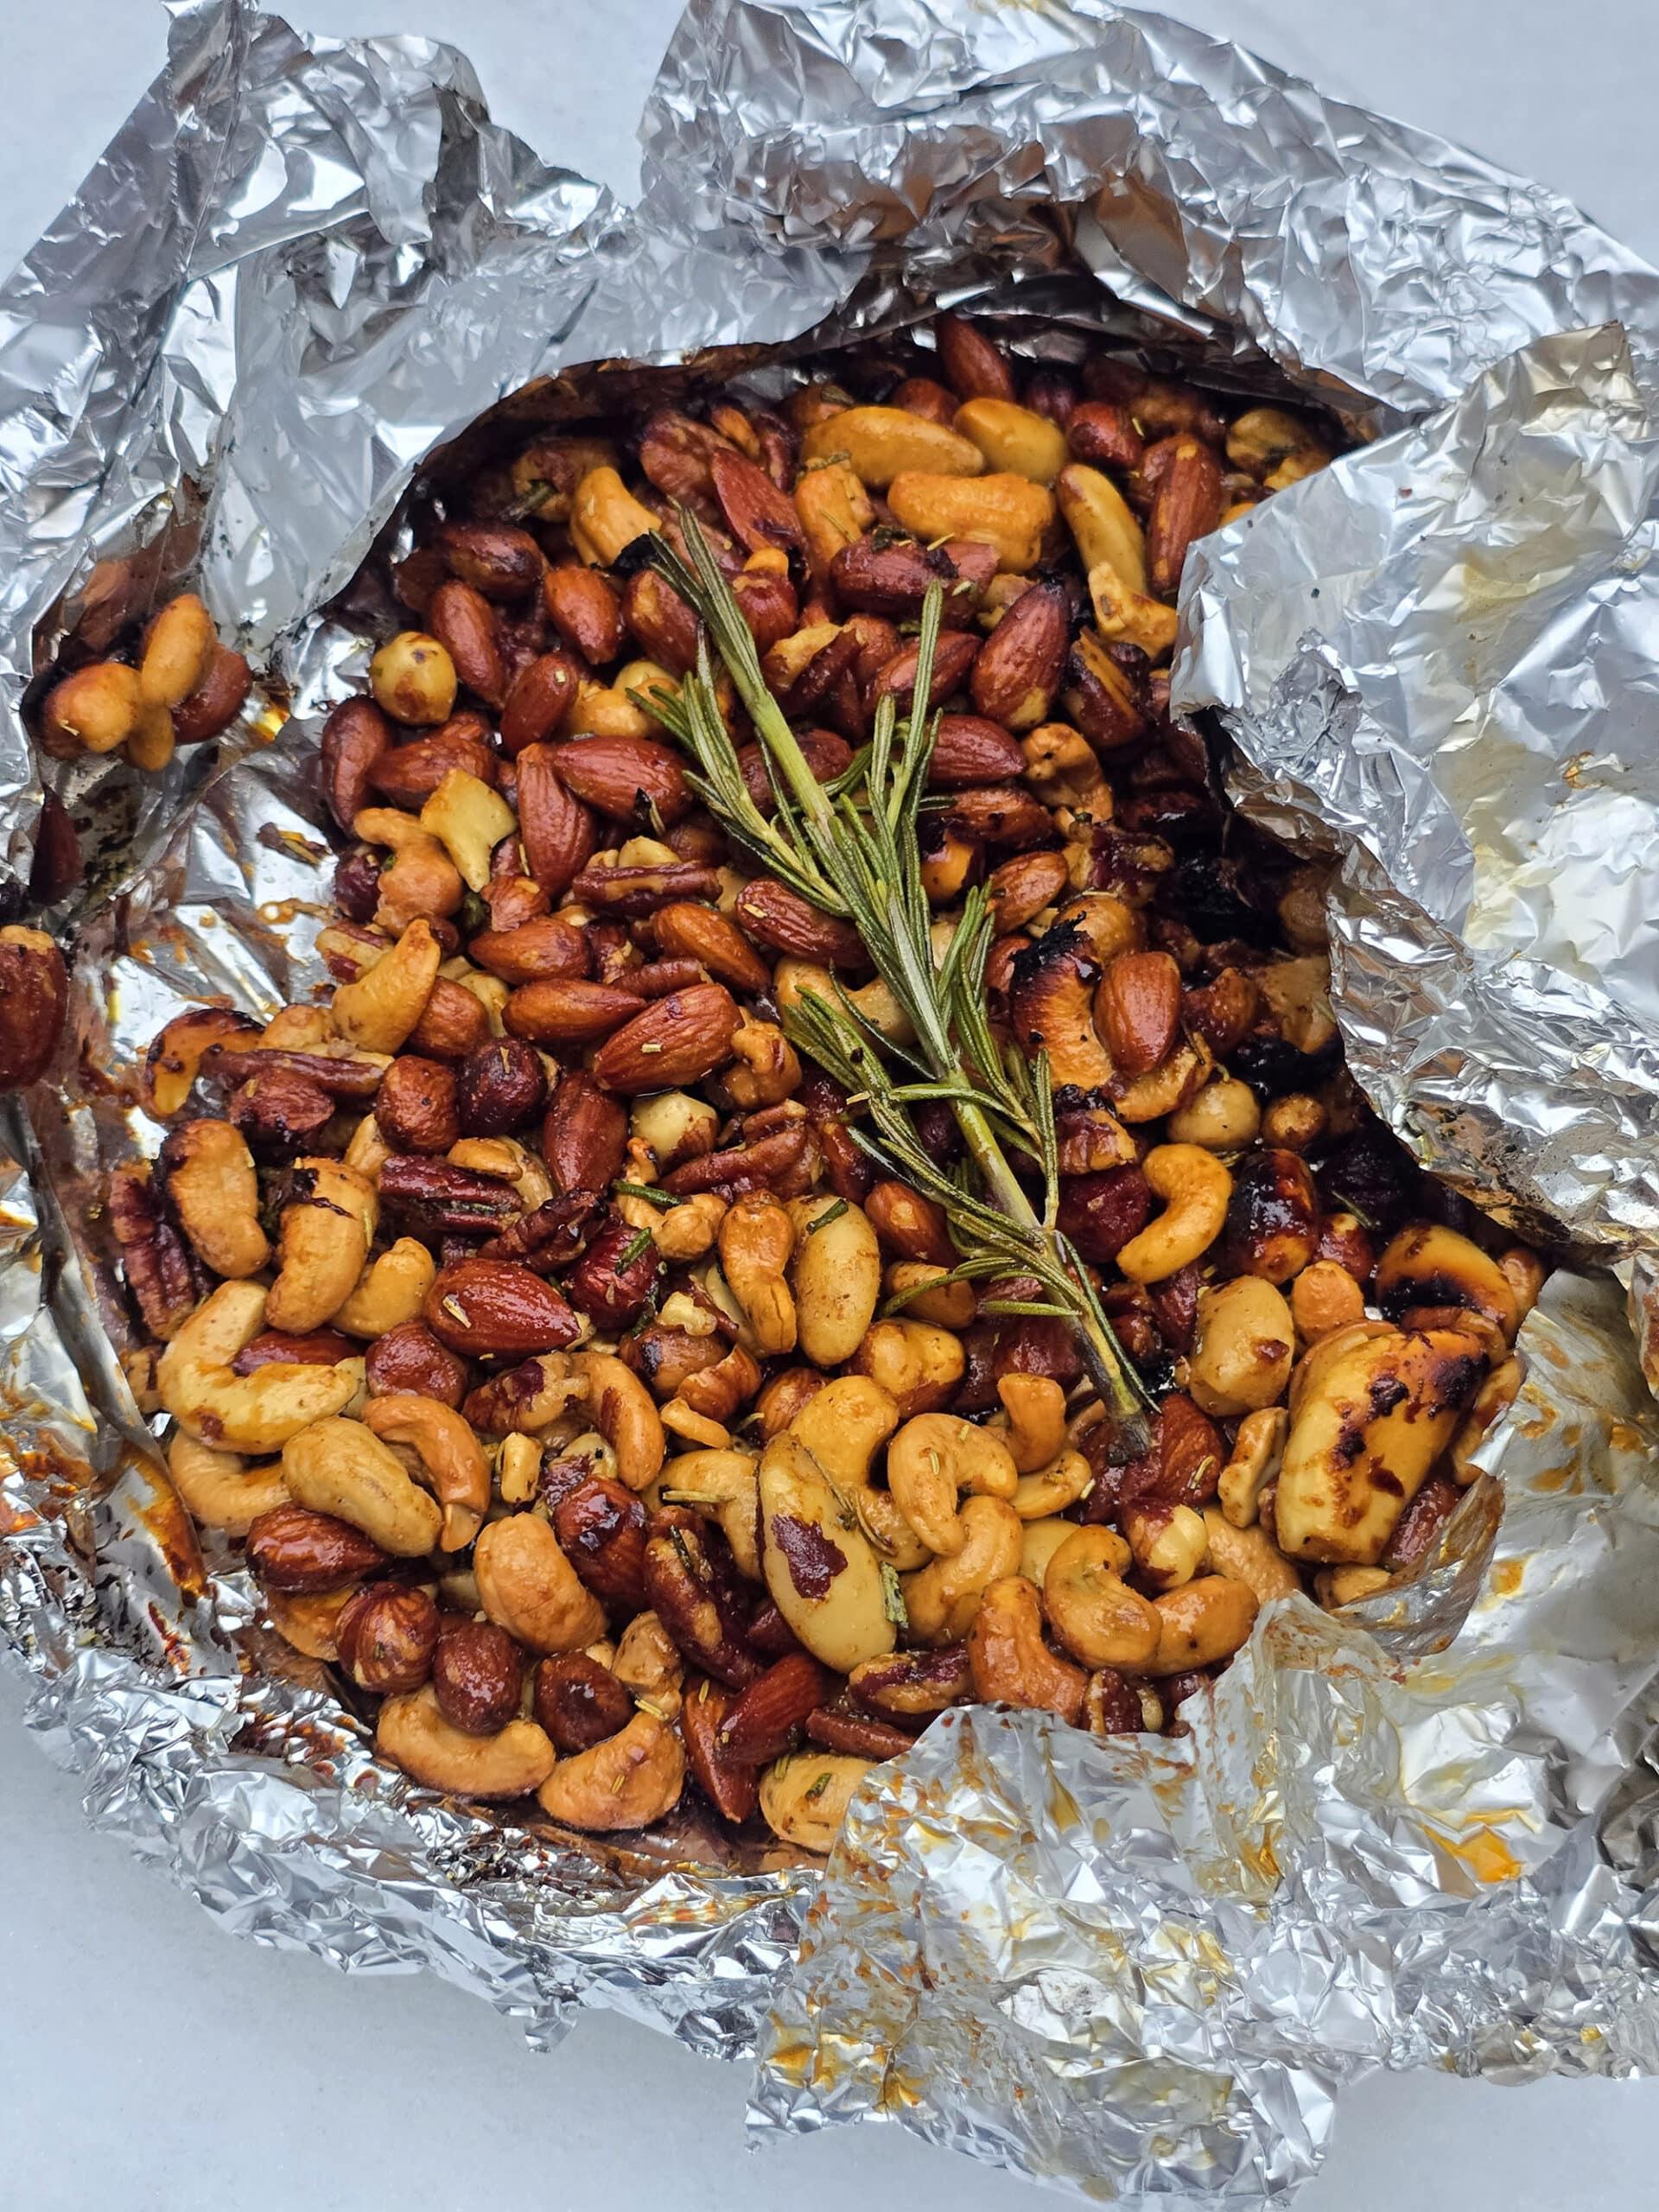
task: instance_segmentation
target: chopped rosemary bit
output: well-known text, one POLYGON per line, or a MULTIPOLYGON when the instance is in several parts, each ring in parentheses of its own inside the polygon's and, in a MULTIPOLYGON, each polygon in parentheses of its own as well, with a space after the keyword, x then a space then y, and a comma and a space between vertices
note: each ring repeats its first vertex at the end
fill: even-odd
POLYGON ((888 1621, 902 1631, 907 1631, 910 1626, 907 1611, 899 1575, 893 1567, 885 1560, 880 1562, 882 1587, 884 1611, 888 1621))
POLYGON ((616 1264, 619 1270, 626 1268, 651 1246, 652 1242, 652 1232, 647 1229, 641 1229, 619 1254, 616 1264))
POLYGON ((684 1203, 682 1198, 655 1187, 625 1180, 620 1180, 612 1186, 618 1193, 639 1199, 661 1211, 670 1210, 684 1203))
POLYGON ((810 1224, 808 1233, 811 1234, 844 1216, 848 1211, 847 1202, 842 1199, 838 1199, 810 1224))

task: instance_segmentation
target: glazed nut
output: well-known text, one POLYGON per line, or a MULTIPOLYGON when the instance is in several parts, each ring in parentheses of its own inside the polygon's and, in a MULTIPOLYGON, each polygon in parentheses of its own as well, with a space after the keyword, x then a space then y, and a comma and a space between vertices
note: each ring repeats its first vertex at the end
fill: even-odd
POLYGON ((1107 561, 1100 561, 1089 570, 1088 581, 1097 632, 1105 640, 1135 645, 1154 664, 1167 660, 1173 653, 1179 635, 1179 619, 1175 609, 1132 588, 1107 561))
POLYGON ((1086 574, 1106 563, 1131 591, 1143 595, 1148 588, 1146 542, 1141 527, 1115 485, 1100 470, 1075 462, 1061 469, 1055 483, 1055 495, 1086 574))
POLYGON ((1235 1270, 1278 1284, 1287 1282, 1313 1259, 1319 1238, 1319 1205, 1312 1176, 1305 1162, 1292 1150, 1258 1148, 1239 1162, 1235 1169, 1225 1225, 1227 1259, 1235 1270))
POLYGON ((615 467, 601 465, 584 474, 575 488, 570 513, 571 540, 582 561, 590 567, 610 568, 626 547, 643 534, 656 531, 656 518, 628 493, 615 467))
POLYGON ((1197 1579, 1154 1601, 1160 1630, 1157 1647, 1143 1670, 1158 1678, 1209 1666, 1232 1656, 1248 1641, 1258 1609, 1258 1597, 1247 1582, 1210 1574, 1197 1579))
POLYGON ((813 1749, 789 1754, 769 1765, 760 1780, 759 1800, 762 1815, 779 1840, 822 1857, 831 1850, 855 1792, 872 1765, 868 1759, 813 1749))
POLYGON ((0 928, 0 1092, 23 1088, 41 1079, 54 1054, 64 1027, 68 1004, 68 976, 61 953, 51 938, 40 930, 19 924, 0 928))
MULTIPOLYGON (((938 477, 976 477, 986 466, 978 447, 953 429, 906 410, 884 405, 845 409, 809 429, 801 444, 804 463, 843 460, 863 487, 884 491, 906 471, 923 471, 938 477)), ((918 531, 916 535, 925 537, 956 534, 951 531, 927 533, 918 531)))
POLYGON ((788 1432, 767 1445, 758 1470, 760 1503, 764 1532, 763 1564, 768 1591, 797 1638, 814 1657, 841 1673, 849 1672, 861 1662, 892 1649, 896 1640, 877 1554, 812 1453, 788 1432))
POLYGON ((436 725, 447 721, 454 708, 458 680, 453 659, 438 639, 421 632, 401 632, 376 652, 371 664, 371 689, 377 705, 395 720, 407 725, 436 725))
POLYGON ((950 1236, 944 1209, 901 1182, 886 1179, 873 1185, 864 1200, 864 1211, 882 1245, 902 1259, 950 1268, 957 1265, 959 1256, 950 1236))
POLYGON ((1023 1526, 1010 1503, 995 1497, 970 1496, 960 1510, 967 1540, 961 1549, 903 1577, 905 1601, 912 1634, 925 1643, 938 1644, 960 1642, 968 1633, 985 1589, 995 1580, 1017 1573, 1023 1549, 1023 1526))
POLYGON ((806 537, 812 577, 821 584, 828 580, 833 558, 842 548, 855 543, 874 522, 874 512, 862 483, 847 461, 837 460, 808 468, 796 485, 795 503, 806 537))
POLYGON ((1203 1516, 1208 1546, 1208 1565, 1214 1573, 1245 1583, 1262 1606, 1278 1597, 1294 1593, 1302 1586, 1297 1572, 1258 1522, 1238 1528, 1222 1511, 1211 1507, 1203 1516))
POLYGON ((439 1634, 439 1611, 430 1594, 418 1588, 388 1582, 372 1585, 353 1594, 336 1622, 335 1640, 341 1664, 359 1687, 378 1695, 397 1694, 419 1688, 429 1678, 439 1634))
POLYGON ((652 924, 659 950, 667 957, 691 958, 699 962, 714 979, 734 992, 753 997, 769 986, 772 973, 741 932, 715 908, 678 900, 658 909, 652 924))
POLYGON ((932 1411, 949 1404, 963 1376, 966 1362, 961 1342, 950 1332, 921 1321, 899 1319, 875 1322, 864 1334, 852 1357, 853 1371, 874 1380, 893 1399, 903 1417, 932 1411))
POLYGON ((547 1096, 547 1073, 541 1057, 531 1046, 518 1039, 502 1038, 469 1052, 459 1065, 454 1083, 458 1133, 471 1138, 509 1135, 525 1127, 542 1112, 547 1096))
POLYGON ((42 715, 48 740, 68 756, 80 751, 101 755, 126 742, 137 728, 144 705, 138 671, 117 662, 96 662, 60 679, 48 696, 42 715))
POLYGON ((606 1667, 583 1652, 543 1657, 537 1664, 534 1675, 533 1710, 537 1720, 561 1754, 581 1753, 613 1736, 626 1725, 634 1712, 634 1700, 606 1667))
POLYGON ((684 1756, 677 1735, 657 1716, 642 1709, 616 1734, 586 1751, 561 1760, 537 1792, 543 1811, 552 1820, 585 1833, 611 1833, 649 1827, 677 1804, 684 1780, 684 1756))
POLYGON ((162 608, 149 624, 137 673, 143 704, 170 710, 180 706, 201 680, 219 643, 210 614, 201 600, 194 594, 183 594, 162 608))
POLYGON ((810 1714, 830 1695, 830 1681, 818 1664, 804 1651, 784 1655, 739 1692, 724 1713, 718 1732, 719 1746, 729 1758, 752 1765, 760 1765, 793 1748, 810 1714))
POLYGON ((1064 893, 1069 879, 1064 856, 1053 853, 1031 852, 1019 855, 1001 864, 988 879, 986 889, 996 932, 1000 936, 1020 929, 1064 893))
POLYGON ((442 846, 469 889, 481 893, 490 879, 492 853, 517 827, 516 817, 501 796, 489 784, 459 766, 449 770, 420 810, 419 825, 442 846))
POLYGON ((436 1268, 426 1248, 411 1237, 400 1237, 386 1250, 367 1264, 345 1301, 335 1309, 331 1324, 348 1335, 368 1340, 378 1339, 416 1321, 436 1268))
POLYGON ((681 1087, 710 1075, 730 1058, 731 1040, 741 1019, 735 1002, 723 986, 712 982, 675 992, 649 1006, 608 1036, 594 1058, 594 1078, 606 1088, 627 1095, 681 1087))
POLYGON ((1193 1144, 1173 1144, 1154 1147, 1142 1162, 1142 1172, 1153 1193, 1165 1201, 1164 1211, 1116 1255, 1119 1270, 1132 1281, 1158 1283, 1204 1255, 1225 1225, 1233 1185, 1231 1173, 1211 1152, 1193 1144))
POLYGON ((189 1435, 218 1449, 255 1456, 271 1453, 308 1425, 339 1412, 356 1394, 362 1378, 353 1362, 334 1366, 270 1364, 245 1376, 237 1375, 232 1362, 264 1325, 268 1294, 255 1282, 224 1282, 181 1325, 162 1354, 156 1377, 163 1407, 189 1435))
POLYGON ((259 1223, 259 1190, 253 1159, 239 1132, 226 1122, 200 1120, 186 1122, 170 1133, 160 1154, 168 1200, 189 1242, 206 1267, 224 1278, 243 1278, 260 1271, 270 1257, 270 1244, 259 1223))
MULTIPOLYGON (((249 1041, 257 1033, 256 1026, 245 1015, 216 1007, 200 1007, 174 1017, 157 1035, 148 1050, 143 1081, 143 1108, 152 1119, 167 1122, 187 1104, 206 1053, 213 1046, 249 1041)), ((10 941, 9 932, 0 932, 0 943, 10 941)))
POLYGON ((375 1121, 388 1144, 399 1152, 436 1154, 447 1152, 461 1135, 456 1103, 456 1074, 450 1064, 407 1054, 394 1059, 383 1078, 375 1100, 375 1121))
POLYGON ((575 1650, 594 1643, 605 1631, 605 1616, 600 1602, 582 1584, 548 1522, 533 1513, 520 1513, 488 1523, 477 1536, 473 1562, 480 1601, 486 1614, 528 1649, 543 1655, 575 1650))
POLYGON ((436 984, 443 951, 426 919, 416 918, 404 926, 396 944, 380 956, 357 980, 337 987, 330 1007, 340 1036, 363 1050, 395 1054, 411 1039, 436 984))
POLYGON ((1036 583, 1004 613, 974 662, 970 689, 977 712, 1013 732, 1030 730, 1045 722, 1058 691, 1066 664, 1071 625, 1069 603, 1063 586, 1036 583))
MULTIPOLYGON (((289 1493, 299 1503, 350 1522, 392 1557, 423 1557, 436 1545, 442 1519, 436 1503, 413 1483, 397 1456, 359 1421, 332 1417, 312 1422, 289 1438, 283 1446, 283 1469, 289 1493)), ((283 1373, 280 1368, 261 1371, 283 1373)))
POLYGON ((372 1433, 389 1443, 412 1447, 423 1465, 426 1480, 443 1509, 439 1548, 448 1553, 464 1548, 477 1534, 491 1501, 489 1465, 469 1426, 454 1408, 429 1395, 395 1393, 372 1398, 363 1417, 372 1433))
POLYGON ((789 1208, 797 1241, 790 1275, 796 1304, 798 1345, 803 1357, 817 1369, 833 1369, 854 1357, 868 1332, 881 1292, 880 1249, 873 1224, 856 1202, 824 1196, 797 1200, 789 1208))
POLYGON ((1291 1287, 1289 1309, 1298 1333, 1304 1343, 1310 1344, 1338 1330, 1364 1319, 1363 1294, 1360 1285, 1348 1271, 1333 1260, 1316 1260, 1297 1274, 1291 1287))
POLYGON ((1271 1407, 1248 1414, 1237 1426, 1230 1457, 1219 1475, 1217 1492, 1221 1511, 1233 1527, 1244 1529, 1256 1521, 1262 1493, 1278 1478, 1290 1421, 1283 1408, 1271 1407))
POLYGON ((331 1158, 302 1157, 294 1168, 295 1198, 283 1208, 277 1245, 278 1273, 271 1287, 265 1319, 270 1326, 298 1334, 322 1326, 344 1304, 357 1287, 377 1225, 378 1208, 375 1187, 365 1178, 331 1158))
POLYGON ((613 584, 594 569, 567 562, 548 568, 543 584, 546 612, 561 636, 594 668, 613 662, 622 650, 624 634, 621 605, 613 584))
POLYGON ((890 1264, 883 1272, 883 1288, 890 1300, 899 1300, 908 1316, 957 1333, 972 1325, 978 1306, 972 1282, 951 1280, 950 1270, 928 1262, 899 1262, 890 1264))
POLYGON ((738 1198, 724 1215, 719 1229, 718 1243, 723 1275, 741 1308, 752 1349, 763 1358, 785 1355, 795 1349, 798 1328, 795 1299, 785 1279, 796 1238, 786 1207, 767 1192, 751 1192, 738 1198))
POLYGON ((994 1432, 955 1415, 929 1412, 907 1420, 893 1438, 887 1453, 887 1487, 906 1520, 931 1553, 943 1557, 960 1553, 968 1539, 957 1509, 957 1497, 964 1492, 1007 1499, 1014 1497, 1018 1478, 1014 1459, 1004 1441, 994 1432))
POLYGON ((499 630, 493 608, 483 594, 461 579, 449 579, 439 586, 431 597, 426 613, 431 634, 448 652, 460 683, 493 708, 500 708, 507 687, 499 630))
POLYGON ((544 1732, 533 1722, 512 1718, 492 1735, 472 1733, 454 1726, 444 1715, 431 1684, 412 1693, 386 1700, 377 1720, 376 1745, 380 1752, 421 1785, 457 1796, 506 1799, 529 1795, 551 1773, 556 1753, 544 1732))
POLYGON ((585 1385, 588 1409, 594 1427, 609 1445, 614 1456, 617 1477, 630 1491, 643 1491, 661 1471, 666 1447, 661 1417, 643 1383, 618 1357, 604 1352, 582 1351, 572 1356, 574 1375, 585 1385))
POLYGON ((1108 1666, 1132 1672, 1144 1672, 1160 1642, 1160 1622, 1153 1605, 1122 1580, 1122 1569, 1128 1565, 1123 1541, 1109 1528, 1086 1527, 1077 1529, 1051 1556, 1045 1579, 1044 1599, 1052 1630, 1067 1651, 1086 1668, 1108 1666))
POLYGON ((957 410, 952 427, 977 447, 989 472, 1009 472, 1039 485, 1051 486, 1068 459, 1065 433, 1044 416, 1008 398, 988 397, 973 397, 957 410))
POLYGON ((1211 448, 1197 437, 1179 435, 1147 453, 1142 474, 1156 480, 1147 530, 1147 576, 1153 591, 1166 596, 1174 594, 1189 545, 1219 525, 1224 503, 1221 461, 1211 448))
MULTIPOLYGON (((907 469, 894 477, 887 489, 889 508, 899 524, 925 543, 947 538, 963 538, 994 546, 1001 570, 1024 575, 1037 565, 1054 512, 1054 499, 1048 489, 1007 472, 973 477, 928 469, 907 469)), ((967 446, 979 461, 977 448, 967 446)))
POLYGON ((1213 1074, 1187 1103, 1169 1117, 1167 1129, 1171 1141, 1198 1146, 1217 1154, 1242 1151, 1255 1142, 1262 1125, 1260 1106, 1248 1085, 1224 1071, 1213 1074))
POLYGON ((1120 1073, 1128 1076, 1143 1075, 1160 1064, 1173 1047, 1179 1036, 1182 987, 1179 969, 1168 952, 1139 951, 1122 954, 1109 966, 1096 995, 1095 1014, 1097 1027, 1120 1073))
POLYGON ((848 1686, 853 1697, 874 1713, 893 1719, 912 1722, 927 1719, 968 1697, 973 1685, 966 1644, 957 1643, 931 1650, 901 1650, 867 1661, 850 1671, 848 1686))
POLYGON ((1119 1519, 1144 1586, 1154 1591, 1169 1590, 1193 1579, 1209 1550, 1205 1517, 1187 1505, 1150 1501, 1122 1507, 1119 1519))
POLYGON ((1255 1276, 1242 1276, 1199 1294, 1197 1340, 1189 1369, 1189 1389, 1200 1409, 1224 1419, 1273 1405, 1282 1399, 1289 1383, 1296 1334, 1290 1306, 1274 1285, 1255 1276))
POLYGON ((499 523, 448 521, 438 531, 436 544, 453 575, 491 600, 508 601, 534 592, 542 581, 545 563, 538 543, 527 531, 499 523))
POLYGON ((520 839, 529 874, 556 899, 563 894, 584 867, 595 848, 593 815, 565 787, 556 768, 556 747, 546 743, 531 743, 517 755, 517 800, 520 839))
POLYGON ((289 1502, 279 1463, 270 1462, 251 1467, 239 1454, 213 1449, 181 1429, 175 1432, 168 1446, 168 1467, 174 1487, 198 1526, 219 1529, 231 1536, 244 1536, 259 1517, 289 1502))
POLYGON ((1378 1260, 1374 1281, 1376 1301, 1387 1319, 1397 1319, 1411 1307, 1462 1306, 1487 1318, 1511 1341, 1520 1324, 1516 1292, 1500 1264, 1467 1238, 1450 1228, 1427 1223, 1408 1226, 1392 1239, 1378 1260))
MULTIPOLYGON (((1079 1451, 1060 1448, 1047 1464, 1020 1478, 1011 1503, 1029 1533, 1029 1524, 1061 1513, 1089 1494, 1096 1478, 1088 1459, 1079 1451)), ((1010 1376, 1002 1379, 1005 1382, 1048 1381, 1045 1376, 1010 1376)))
POLYGON ((382 1548, 358 1528, 336 1516, 291 1503, 276 1506, 253 1519, 247 1530, 248 1555, 258 1576, 270 1589, 288 1592, 317 1592, 354 1582, 385 1566, 387 1558, 382 1548))
POLYGON ((621 1635, 612 1664, 612 1672, 636 1701, 667 1721, 678 1716, 684 1672, 684 1661, 655 1612, 649 1610, 637 1614, 621 1635))
POLYGON ((463 1356, 523 1358, 532 1353, 557 1351, 574 1343, 581 1331, 577 1318, 562 1294, 526 1267, 509 1261, 474 1257, 451 1262, 439 1270, 423 1298, 422 1312, 426 1325, 443 1344, 463 1356))
POLYGON ((1017 1573, 993 1581, 985 1590, 967 1638, 974 1693, 982 1700, 1052 1712, 1071 1725, 1077 1725, 1082 1715, 1086 1681, 1084 1671, 1052 1652, 1043 1639, 1042 1600, 1037 1586, 1017 1573))

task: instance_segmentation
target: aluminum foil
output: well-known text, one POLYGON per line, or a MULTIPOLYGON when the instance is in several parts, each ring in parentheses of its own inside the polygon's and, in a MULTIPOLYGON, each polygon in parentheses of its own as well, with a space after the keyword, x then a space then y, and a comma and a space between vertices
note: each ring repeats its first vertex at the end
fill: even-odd
POLYGON ((52 916, 75 934, 77 1000, 60 1084, 7 1111, 0 1184, 0 1626, 33 1677, 32 1724, 86 1779, 89 1812, 170 1869, 228 1923, 360 1970, 441 1972, 553 2042, 581 2003, 612 2004, 714 2055, 761 2054, 753 2105, 762 2131, 870 2113, 1116 2202, 1283 2196, 1318 2164, 1338 2087, 1366 2067, 1439 2063, 1501 2075, 1659 2066, 1649 1930, 1658 1929, 1649 1745, 1659 1620, 1652 1410, 1618 1282, 1563 1272, 1527 1328, 1528 1382, 1463 1508, 1410 1586, 1333 1620, 1300 1600, 1274 1610, 1184 1737, 1100 1745, 1031 1715, 953 1714, 865 1789, 829 1872, 727 1847, 697 1823, 616 1850, 445 1805, 374 1761, 362 1719, 268 1633, 233 1556, 198 1549, 120 1366, 126 1325, 98 1197, 107 1165, 158 1138, 131 1105, 136 1056, 170 1011, 211 994, 263 1013, 312 988, 328 855, 308 766, 318 714, 364 664, 353 578, 427 455, 508 393, 519 420, 713 366, 782 378, 798 355, 970 298, 1026 348, 1132 342, 1237 391, 1306 390, 1338 411, 1366 450, 1206 549, 1186 600, 1185 698, 1223 708, 1244 803, 1338 859, 1336 1001, 1363 1079, 1417 1146, 1520 1219, 1560 1224, 1586 1257, 1627 1256, 1631 1307, 1656 1341, 1643 876, 1651 848, 1640 738, 1655 278, 1555 197, 1426 137, 1342 107, 1191 30, 1104 7, 982 10, 970 0, 697 0, 645 115, 645 197, 629 212, 493 126, 466 61, 424 41, 309 41, 239 0, 180 0, 167 70, 1 299, 0 812, 13 906, 22 903, 41 788, 76 813, 95 865, 52 916), (118 766, 43 760, 23 734, 49 656, 188 576, 257 663, 259 690, 236 733, 143 784, 118 766))

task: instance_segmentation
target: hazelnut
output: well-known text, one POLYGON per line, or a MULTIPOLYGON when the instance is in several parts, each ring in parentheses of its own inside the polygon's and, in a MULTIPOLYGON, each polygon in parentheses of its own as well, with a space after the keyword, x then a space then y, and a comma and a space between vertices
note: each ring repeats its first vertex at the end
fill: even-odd
POLYGON ((340 1615, 334 1634, 341 1662, 358 1686, 377 1694, 391 1694, 417 1689, 428 1679, 439 1633, 439 1613, 433 1598, 419 1588, 382 1582, 355 1592, 340 1615))
POLYGON ((460 1133, 468 1136, 511 1135, 530 1123, 542 1112, 546 1099, 548 1077, 540 1055, 532 1046, 518 1039, 502 1038, 469 1052, 461 1063, 457 1077, 456 1098, 460 1133))
POLYGON ((534 1685, 534 1716, 561 1754, 582 1752, 616 1734, 633 1715, 634 1700, 616 1677, 595 1660, 581 1652, 544 1657, 537 1667, 534 1685))
POLYGON ((384 1076, 374 1102, 375 1119, 386 1142, 397 1152, 443 1154, 458 1141, 461 1130, 457 1110, 457 1080, 454 1070, 445 1062, 405 1054, 395 1059, 384 1076))
POLYGON ((469 1383, 467 1362, 443 1344, 420 1321, 413 1320, 395 1326, 368 1346, 365 1361, 365 1379, 370 1397, 409 1394, 431 1398, 459 1409, 469 1383))
POLYGON ((506 1725, 518 1712, 522 1683, 522 1659, 519 1648, 505 1630, 494 1623, 448 1615, 442 1616, 432 1664, 432 1685, 442 1715, 454 1726, 473 1735, 493 1735, 506 1725))

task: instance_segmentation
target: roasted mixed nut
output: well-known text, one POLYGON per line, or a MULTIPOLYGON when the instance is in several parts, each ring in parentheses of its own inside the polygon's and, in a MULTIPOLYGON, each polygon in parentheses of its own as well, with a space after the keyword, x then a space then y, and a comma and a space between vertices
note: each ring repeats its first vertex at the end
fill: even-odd
MULTIPOLYGON (((321 946, 334 988, 263 1024, 210 1006, 181 1014, 152 1046, 144 1103, 167 1132, 154 1165, 118 1170, 108 1209, 136 1318, 153 1344, 175 1484, 200 1522, 243 1543, 276 1622, 375 1706, 378 1746, 423 1785, 479 1797, 536 1797, 551 1820, 594 1833, 649 1827, 694 1788, 720 1815, 823 1852, 860 1777, 953 1703, 1002 1700, 1104 1733, 1177 1727, 1180 1700, 1244 1644, 1261 1605, 1304 1586, 1332 1600, 1410 1567, 1455 1507, 1479 1435, 1519 1386, 1513 1341, 1544 1269, 1414 1166, 1345 1078, 1328 1001, 1319 882, 1224 807, 1203 746, 1166 717, 1175 587, 1191 541, 1327 461, 1332 442, 1312 416, 1229 403, 1103 355, 1071 370, 1016 360, 973 322, 942 315, 929 350, 842 356, 775 411, 738 392, 537 436, 425 518, 392 582, 407 617, 327 726, 320 774, 344 844, 321 946), (1047 1170, 1006 1116, 989 1183, 987 1145, 863 927, 788 861, 815 798, 867 813, 895 747, 926 769, 912 856, 896 858, 938 976, 963 931, 989 948, 964 1068, 1042 1078, 1047 1170), (952 1199, 957 1185, 1036 1225, 1033 1269, 986 1259, 952 1199), (898 1083, 928 1174, 899 1173, 874 1082, 898 1083), (804 790, 779 765, 747 684, 762 684, 798 738, 804 790), (841 1079, 813 1042, 832 1020, 861 1043, 871 1084, 841 1079), (712 654, 699 575, 743 632, 712 654)), ((121 683, 133 711, 178 715, 220 663, 175 601, 121 683)))

